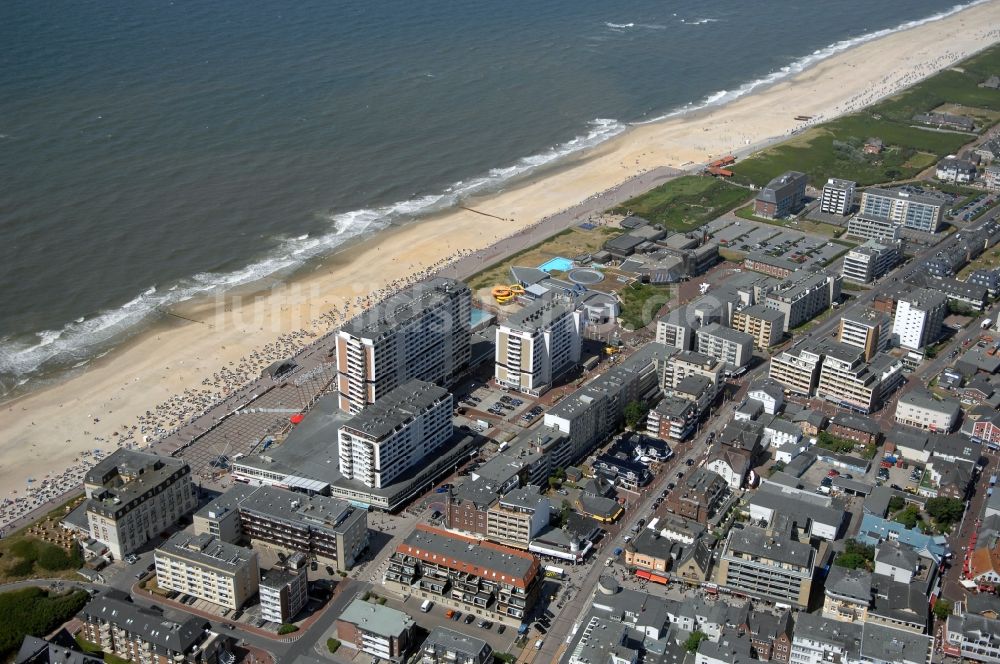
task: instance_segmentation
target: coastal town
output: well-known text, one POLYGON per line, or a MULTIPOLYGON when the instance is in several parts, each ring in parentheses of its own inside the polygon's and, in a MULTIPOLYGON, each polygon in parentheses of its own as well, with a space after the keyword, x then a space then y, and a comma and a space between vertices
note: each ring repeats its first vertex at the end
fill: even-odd
POLYGON ((10 619, 2 646, 14 662, 358 663, 655 664, 1000 662, 1000 47, 992 48, 887 99, 859 99, 842 118, 795 117, 801 127, 769 149, 716 155, 682 169, 654 168, 480 250, 463 249, 326 311, 313 324, 253 350, 108 436, 82 431, 94 444, 69 467, 34 478, 2 501, 0 604, 10 619))

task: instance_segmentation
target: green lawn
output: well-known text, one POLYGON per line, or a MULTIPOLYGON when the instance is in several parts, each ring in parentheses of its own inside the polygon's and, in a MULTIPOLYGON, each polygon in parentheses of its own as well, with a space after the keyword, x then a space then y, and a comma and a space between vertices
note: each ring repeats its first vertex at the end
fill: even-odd
POLYGON ((714 177, 691 175, 674 179, 622 204, 613 211, 624 214, 629 211, 672 230, 683 232, 696 228, 750 199, 754 193, 714 177))
POLYGON ((664 305, 669 303, 674 295, 673 289, 668 286, 659 286, 648 284, 634 283, 621 289, 618 294, 622 302, 621 321, 627 327, 634 330, 641 329, 654 320, 657 313, 664 305))

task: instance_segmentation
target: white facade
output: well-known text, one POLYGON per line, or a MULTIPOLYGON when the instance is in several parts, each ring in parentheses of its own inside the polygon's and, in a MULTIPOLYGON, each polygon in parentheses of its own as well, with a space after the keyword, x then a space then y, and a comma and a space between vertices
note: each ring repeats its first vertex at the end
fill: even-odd
POLYGON ((759 401, 763 406, 764 412, 770 415, 776 414, 784 406, 784 399, 780 389, 776 390, 766 390, 758 388, 752 389, 748 392, 748 398, 754 400, 759 401))
POLYGON ((843 278, 848 281, 865 284, 880 278, 893 269, 898 261, 899 253, 896 244, 883 244, 873 240, 869 240, 862 245, 851 250, 845 255, 842 272, 843 278))
POLYGON ((853 205, 856 182, 834 178, 830 178, 822 190, 821 205, 821 212, 845 216, 850 212, 853 205))
POLYGON ((734 469, 724 458, 717 458, 706 464, 705 468, 716 473, 721 476, 732 490, 737 490, 742 487, 746 476, 745 470, 743 467, 734 469))
POLYGON ((544 299, 536 301, 498 327, 496 334, 495 378, 499 384, 527 394, 539 395, 551 388, 554 380, 580 360, 583 323, 583 314, 555 300, 544 299))
POLYGON ((898 344, 904 348, 918 350, 938 339, 947 309, 947 299, 939 293, 922 291, 917 296, 900 298, 897 304, 892 333, 898 344))
POLYGON ((959 408, 957 402, 948 400, 942 401, 936 401, 928 395, 920 394, 906 394, 899 399, 895 414, 895 419, 898 423, 927 430, 946 433, 951 431, 957 421, 959 408))
POLYGON ((290 622, 302 609, 308 601, 307 584, 307 575, 304 569, 297 573, 293 573, 282 570, 272 570, 268 572, 262 572, 259 590, 259 596, 261 611, 261 618, 269 622, 280 624, 290 622), (275 579, 269 579, 268 574, 275 574, 275 579))
POLYGON ((410 381, 391 392, 344 424, 338 431, 340 471, 345 478, 358 481, 369 487, 384 488, 412 467, 419 464, 428 454, 441 447, 453 435, 452 418, 452 397, 446 390, 422 381, 410 381))
POLYGON ((89 470, 84 477, 85 492, 88 499, 85 503, 90 536, 106 545, 114 558, 120 559, 135 551, 163 531, 174 525, 179 519, 198 505, 188 464, 180 459, 167 458, 133 450, 119 449, 89 470))
POLYGON ((348 321, 338 333, 336 338, 337 382, 340 409, 355 414, 408 380, 415 379, 444 384, 453 380, 466 369, 470 360, 471 316, 471 292, 465 284, 456 280, 438 277, 416 285, 397 294, 348 321))
POLYGON ((725 363, 728 368, 735 369, 743 368, 749 363, 752 356, 754 339, 751 335, 712 323, 696 332, 697 352, 706 355, 713 357, 725 363))

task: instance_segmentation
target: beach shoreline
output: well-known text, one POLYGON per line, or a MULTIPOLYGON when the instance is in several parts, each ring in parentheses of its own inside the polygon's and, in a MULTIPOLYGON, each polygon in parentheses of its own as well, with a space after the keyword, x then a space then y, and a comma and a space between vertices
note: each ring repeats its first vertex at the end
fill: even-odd
POLYGON ((729 152, 745 153, 785 139, 806 124, 792 119, 797 115, 811 115, 818 122, 855 110, 902 89, 996 42, 1000 17, 1000 1, 993 0, 930 23, 868 41, 820 61, 800 73, 757 90, 724 105, 707 107, 649 124, 633 125, 625 132, 548 170, 530 175, 507 190, 471 199, 467 205, 506 222, 456 208, 384 230, 339 248, 333 254, 269 288, 249 287, 211 300, 179 305, 173 312, 200 322, 160 321, 96 361, 80 373, 2 404, 0 421, 7 443, 0 451, 0 495, 9 497, 14 490, 24 491, 26 477, 42 478, 46 472, 59 474, 87 449, 114 450, 127 428, 161 403, 177 406, 176 420, 191 419, 210 396, 191 397, 191 393, 220 391, 203 380, 229 367, 222 382, 236 382, 283 355, 290 355, 332 328, 392 282, 404 283, 415 275, 440 268, 450 256, 482 256, 482 267, 497 261, 490 247, 639 174, 665 167, 689 167, 729 152), (949 37, 964 34, 959 44, 949 37))

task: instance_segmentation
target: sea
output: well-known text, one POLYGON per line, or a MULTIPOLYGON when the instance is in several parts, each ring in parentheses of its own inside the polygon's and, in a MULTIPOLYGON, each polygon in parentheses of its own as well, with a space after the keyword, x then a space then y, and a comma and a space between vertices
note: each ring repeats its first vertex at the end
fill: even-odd
POLYGON ((963 6, 947 0, 506 0, 212 0, 7 0, 0 4, 0 399, 32 388, 85 364, 160 320, 169 307, 248 284, 286 278, 353 240, 452 206, 464 198, 503 189, 642 123, 746 95, 864 40, 950 14, 963 6))

